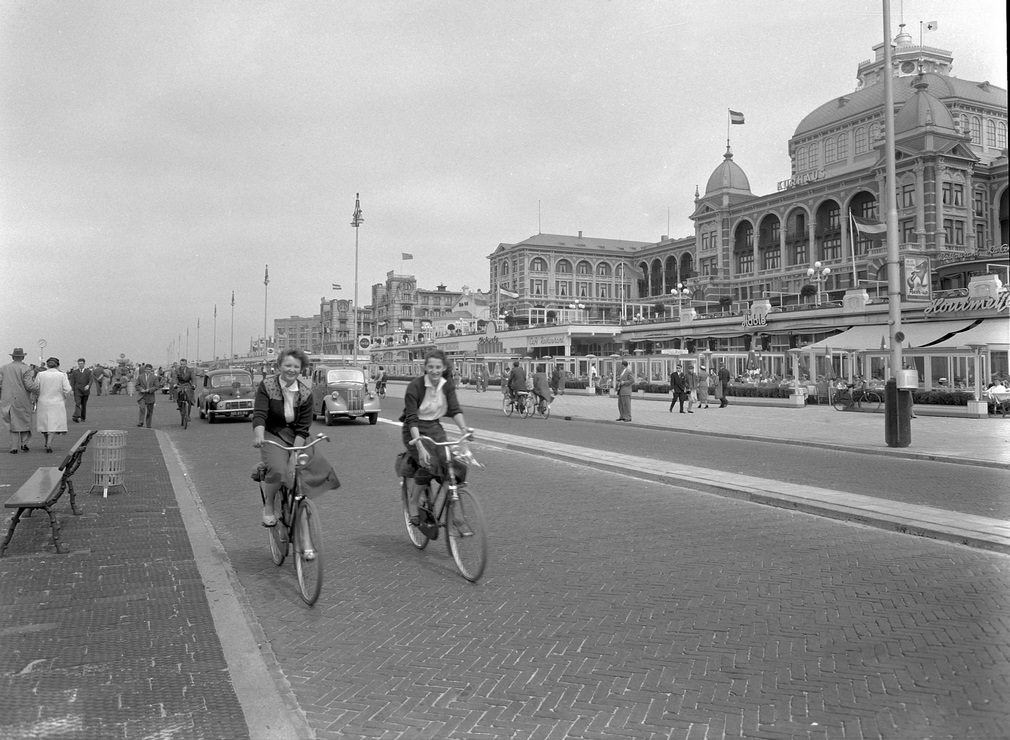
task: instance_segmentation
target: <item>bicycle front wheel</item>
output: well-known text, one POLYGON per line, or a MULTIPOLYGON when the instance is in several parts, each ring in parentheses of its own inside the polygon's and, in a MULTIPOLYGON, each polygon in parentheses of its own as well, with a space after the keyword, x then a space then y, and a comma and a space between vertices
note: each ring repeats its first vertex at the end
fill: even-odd
POLYGON ((401 478, 401 494, 403 519, 407 532, 408 538, 415 547, 419 549, 423 549, 427 546, 429 539, 418 527, 410 524, 410 514, 408 502, 408 483, 406 478, 401 478))
POLYGON ((844 391, 836 391, 832 398, 832 404, 835 409, 839 411, 845 411, 851 404, 851 398, 850 394, 844 391))
POLYGON ((511 416, 515 410, 515 406, 511 398, 507 396, 503 396, 502 409, 506 416, 511 416))
POLYGON ((319 516, 314 504, 311 500, 303 498, 298 504, 297 515, 294 528, 295 564, 301 599, 310 606, 316 602, 321 591, 323 580, 322 528, 319 516), (306 559, 304 551, 309 544, 316 554, 312 560, 306 559), (311 542, 307 543, 303 542, 303 528, 306 524, 311 542))
POLYGON ((868 411, 875 412, 879 410, 882 403, 882 399, 878 393, 871 391, 865 393, 861 402, 863 407, 868 411))
POLYGON ((475 582, 481 577, 486 566, 488 555, 487 528, 481 506, 475 497, 464 487, 458 487, 457 492, 458 500, 448 500, 446 517, 447 547, 461 575, 468 581, 475 582))

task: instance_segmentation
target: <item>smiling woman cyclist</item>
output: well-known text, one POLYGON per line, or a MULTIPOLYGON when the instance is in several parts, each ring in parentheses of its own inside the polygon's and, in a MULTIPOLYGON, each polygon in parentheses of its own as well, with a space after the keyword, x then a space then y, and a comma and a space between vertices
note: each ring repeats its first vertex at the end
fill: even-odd
MULTIPOLYGON (((303 446, 306 442, 313 416, 312 386, 300 375, 308 363, 307 355, 300 349, 288 349, 281 353, 277 361, 278 374, 266 376, 257 386, 252 423, 254 434, 253 446, 261 450, 262 463, 266 468, 262 482, 262 488, 265 498, 262 515, 262 524, 267 527, 276 526, 275 499, 283 481, 293 481, 296 454, 263 443, 266 439, 284 446, 303 446)), ((307 452, 311 456, 300 477, 305 494, 309 496, 338 487, 339 483, 332 468, 322 455, 313 448, 307 452)), ((306 525, 302 538, 306 544, 305 559, 312 560, 315 556, 306 525)))
POLYGON ((411 524, 418 525, 418 502, 420 495, 432 480, 432 453, 421 441, 422 434, 440 442, 446 441, 445 432, 440 422, 441 417, 451 417, 462 433, 473 431, 467 427, 464 416, 457 400, 454 383, 445 376, 446 365, 444 353, 439 350, 431 350, 426 355, 423 375, 411 381, 405 391, 404 410, 400 420, 403 424, 402 438, 409 455, 419 466, 410 486, 408 505, 411 524))

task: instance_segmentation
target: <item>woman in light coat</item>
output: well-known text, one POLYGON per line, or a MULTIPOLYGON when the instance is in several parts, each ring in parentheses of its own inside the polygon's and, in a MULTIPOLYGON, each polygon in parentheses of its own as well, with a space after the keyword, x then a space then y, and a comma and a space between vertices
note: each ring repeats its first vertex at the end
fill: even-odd
POLYGON ((708 401, 709 375, 707 370, 704 366, 700 366, 696 380, 696 385, 697 403, 699 408, 708 408, 708 401))
POLYGON ((66 374, 59 369, 59 360, 51 356, 46 362, 47 369, 36 376, 38 387, 37 416, 37 430, 43 434, 46 453, 52 453, 52 439, 58 434, 65 434, 68 430, 65 399, 73 394, 72 389, 66 374))

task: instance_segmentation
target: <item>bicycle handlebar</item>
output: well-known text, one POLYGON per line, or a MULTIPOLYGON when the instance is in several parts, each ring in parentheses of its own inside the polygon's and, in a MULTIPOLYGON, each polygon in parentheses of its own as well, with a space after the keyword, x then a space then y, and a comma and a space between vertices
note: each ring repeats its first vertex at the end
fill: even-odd
POLYGON ((285 446, 271 440, 265 439, 263 440, 263 444, 269 444, 286 451, 303 451, 312 447, 316 444, 322 441, 330 441, 330 438, 326 435, 322 433, 318 433, 315 439, 309 443, 303 446, 285 446))
POLYGON ((457 445, 461 442, 468 440, 472 440, 474 437, 473 431, 468 431, 457 438, 453 440, 449 440, 445 442, 438 442, 426 435, 420 435, 420 439, 426 440, 435 446, 442 447, 448 447, 457 445))

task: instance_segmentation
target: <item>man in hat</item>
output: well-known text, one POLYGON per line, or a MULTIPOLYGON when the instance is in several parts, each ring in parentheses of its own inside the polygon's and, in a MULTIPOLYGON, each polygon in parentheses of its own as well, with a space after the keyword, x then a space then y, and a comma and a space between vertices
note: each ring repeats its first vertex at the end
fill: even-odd
POLYGON ((86 421, 87 405, 93 380, 93 374, 91 369, 85 367, 86 362, 85 358, 78 358, 77 367, 71 370, 69 374, 69 379, 74 395, 75 407, 72 418, 73 423, 86 421))
POLYGON ((22 362, 26 354, 22 348, 14 348, 11 354, 12 361, 0 368, 0 417, 9 427, 11 440, 10 445, 10 454, 16 454, 20 451, 29 452, 28 442, 31 437, 31 431, 33 404, 32 397, 37 391, 38 387, 31 369, 22 362))
POLYGON ((136 383, 136 391, 138 395, 139 416, 137 426, 151 428, 155 401, 155 394, 160 385, 151 363, 141 364, 136 383))

